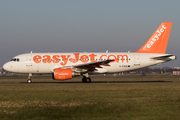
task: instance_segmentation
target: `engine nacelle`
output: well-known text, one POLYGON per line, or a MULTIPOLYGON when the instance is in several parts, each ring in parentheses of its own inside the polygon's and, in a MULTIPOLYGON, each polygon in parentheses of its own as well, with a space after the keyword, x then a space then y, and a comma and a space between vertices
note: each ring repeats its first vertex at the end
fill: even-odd
POLYGON ((80 75, 79 73, 75 73, 72 69, 68 69, 56 68, 55 70, 54 68, 54 73, 52 74, 52 78, 55 80, 65 80, 72 79, 72 77, 80 75))

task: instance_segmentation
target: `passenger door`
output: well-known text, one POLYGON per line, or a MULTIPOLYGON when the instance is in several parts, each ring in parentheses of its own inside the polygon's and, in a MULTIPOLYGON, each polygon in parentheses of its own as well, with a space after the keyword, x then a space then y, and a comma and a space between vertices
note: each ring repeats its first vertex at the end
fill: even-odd
POLYGON ((26 66, 32 66, 32 55, 27 55, 26 58, 26 66))
POLYGON ((135 54, 134 57, 134 66, 140 66, 140 56, 137 54, 135 54))

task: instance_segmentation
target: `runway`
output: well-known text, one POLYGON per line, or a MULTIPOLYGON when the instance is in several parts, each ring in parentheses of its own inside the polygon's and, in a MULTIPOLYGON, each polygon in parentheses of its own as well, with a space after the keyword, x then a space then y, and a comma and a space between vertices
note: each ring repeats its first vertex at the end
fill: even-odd
POLYGON ((154 81, 152 82, 148 81, 144 81, 142 82, 94 82, 90 83, 74 82, 39 82, 25 83, 26 82, 18 83, 0 83, 0 85, 66 85, 64 84, 69 85, 74 85, 83 84, 85 85, 92 84, 90 85, 94 84, 98 84, 100 85, 103 84, 101 85, 110 84, 110 85, 117 84, 121 85, 126 84, 132 84, 130 85, 137 84, 180 84, 180 82, 158 82, 160 81, 156 82, 154 81))

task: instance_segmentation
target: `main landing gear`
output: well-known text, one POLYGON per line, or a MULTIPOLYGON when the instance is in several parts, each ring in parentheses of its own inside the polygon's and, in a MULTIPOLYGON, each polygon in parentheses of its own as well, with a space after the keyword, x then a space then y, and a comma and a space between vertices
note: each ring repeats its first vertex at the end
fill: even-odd
POLYGON ((88 73, 83 74, 84 77, 82 78, 82 82, 87 83, 91 83, 91 78, 90 78, 88 73))
POLYGON ((33 74, 29 73, 27 83, 31 83, 32 82, 31 79, 32 75, 33 74))
POLYGON ((85 76, 82 78, 82 82, 89 83, 91 83, 91 78, 85 76))

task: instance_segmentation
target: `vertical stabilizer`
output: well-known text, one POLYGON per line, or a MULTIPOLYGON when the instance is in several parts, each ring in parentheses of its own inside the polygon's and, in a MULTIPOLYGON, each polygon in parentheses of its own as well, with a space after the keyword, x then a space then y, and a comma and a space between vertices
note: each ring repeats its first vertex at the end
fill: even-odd
POLYGON ((165 54, 168 41, 171 28, 172 22, 163 22, 153 34, 145 44, 137 51, 134 52, 136 53, 160 53, 165 54))

